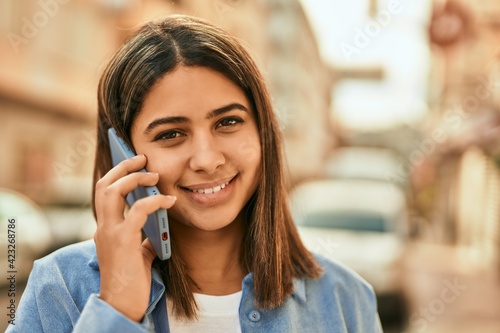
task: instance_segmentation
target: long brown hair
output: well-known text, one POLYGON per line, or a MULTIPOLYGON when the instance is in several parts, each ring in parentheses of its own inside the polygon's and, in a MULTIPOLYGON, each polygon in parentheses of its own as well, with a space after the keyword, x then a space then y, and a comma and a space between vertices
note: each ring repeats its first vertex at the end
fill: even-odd
MULTIPOLYGON (((267 87, 257 67, 247 52, 233 36, 201 19, 186 16, 174 15, 161 20, 148 23, 138 30, 115 54, 104 71, 99 84, 98 95, 98 141, 94 173, 94 188, 97 181, 112 168, 106 130, 112 126, 124 140, 131 144, 130 133, 134 119, 140 111, 143 100, 156 82, 180 65, 208 67, 226 76, 242 89, 252 105, 260 137, 262 158, 260 182, 256 191, 245 207, 247 228, 241 258, 243 264, 253 275, 257 306, 266 309, 280 306, 293 290, 293 278, 319 277, 322 271, 320 267, 300 240, 289 210, 284 180, 280 134, 267 87)), ((196 303, 193 296, 196 286, 189 277, 186 266, 181 257, 176 255, 175 234, 172 234, 172 257, 169 261, 153 263, 161 273, 166 286, 167 295, 173 302, 173 309, 176 316, 191 318, 196 317, 196 303)))

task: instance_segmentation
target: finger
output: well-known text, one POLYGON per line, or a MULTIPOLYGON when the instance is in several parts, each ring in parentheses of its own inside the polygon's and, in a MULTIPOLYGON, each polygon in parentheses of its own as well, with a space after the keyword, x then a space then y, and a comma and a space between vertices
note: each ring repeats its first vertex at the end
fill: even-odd
POLYGON ((127 175, 121 178, 106 188, 104 192, 103 199, 106 204, 103 209, 105 216, 111 218, 111 220, 118 221, 123 219, 123 213, 125 208, 127 195, 139 186, 154 186, 159 181, 159 175, 156 173, 135 172, 127 175))
POLYGON ((157 184, 159 179, 159 174, 151 172, 134 172, 123 177, 119 179, 114 183, 108 186, 105 192, 106 197, 108 194, 112 196, 118 195, 124 198, 131 192, 139 186, 153 186, 157 184))
POLYGON ((132 172, 139 170, 144 167, 147 161, 146 157, 141 154, 129 159, 123 161, 109 171, 96 183, 95 188, 95 200, 96 210, 98 221, 104 219, 103 212, 103 208, 108 206, 107 198, 105 196, 105 192, 108 187, 116 181, 132 172))
POLYGON ((176 196, 154 195, 139 200, 134 203, 127 215, 125 222, 131 230, 129 232, 135 232, 141 229, 144 225, 147 219, 148 215, 153 213, 159 209, 169 209, 175 204, 176 196))
POLYGON ((124 160, 114 167, 107 172, 96 184, 96 197, 102 193, 107 187, 115 182, 119 179, 131 173, 139 170, 145 167, 147 160, 145 155, 141 154, 129 159, 124 160))

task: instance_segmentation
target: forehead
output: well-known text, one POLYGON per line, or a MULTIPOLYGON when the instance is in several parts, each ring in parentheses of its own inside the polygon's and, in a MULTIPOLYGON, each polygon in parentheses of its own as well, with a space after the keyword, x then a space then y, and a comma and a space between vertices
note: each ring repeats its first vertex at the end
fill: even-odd
POLYGON ((204 114, 229 103, 236 102, 240 103, 250 109, 249 101, 242 89, 231 80, 222 74, 212 69, 206 67, 184 66, 179 66, 173 71, 167 74, 157 82, 146 96, 141 109, 140 115, 147 118, 158 114, 159 113, 170 115, 189 115, 204 114))

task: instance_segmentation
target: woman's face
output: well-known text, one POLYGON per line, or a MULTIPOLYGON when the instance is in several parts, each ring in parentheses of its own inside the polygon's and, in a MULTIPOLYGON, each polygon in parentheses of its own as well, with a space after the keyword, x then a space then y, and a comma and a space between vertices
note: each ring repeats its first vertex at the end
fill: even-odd
POLYGON ((163 77, 153 88, 147 96, 139 113, 132 126, 131 139, 137 153, 146 155, 148 161, 146 170, 160 173, 160 179, 157 186, 162 194, 175 195, 177 200, 174 206, 168 211, 169 219, 207 231, 220 229, 234 221, 256 189, 260 178, 261 151, 258 131, 251 106, 244 93, 238 86, 221 74, 209 68, 180 66, 163 77))

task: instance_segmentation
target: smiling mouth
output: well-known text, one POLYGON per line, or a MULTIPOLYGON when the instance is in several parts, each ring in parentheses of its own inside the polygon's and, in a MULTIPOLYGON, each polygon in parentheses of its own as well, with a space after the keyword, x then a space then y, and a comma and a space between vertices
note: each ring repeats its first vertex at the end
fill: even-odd
POLYGON ((199 189, 195 189, 187 187, 181 187, 181 188, 190 192, 196 193, 207 194, 211 194, 216 193, 220 191, 225 188, 228 184, 236 178, 236 176, 234 177, 228 181, 222 183, 213 187, 203 188, 199 189))

